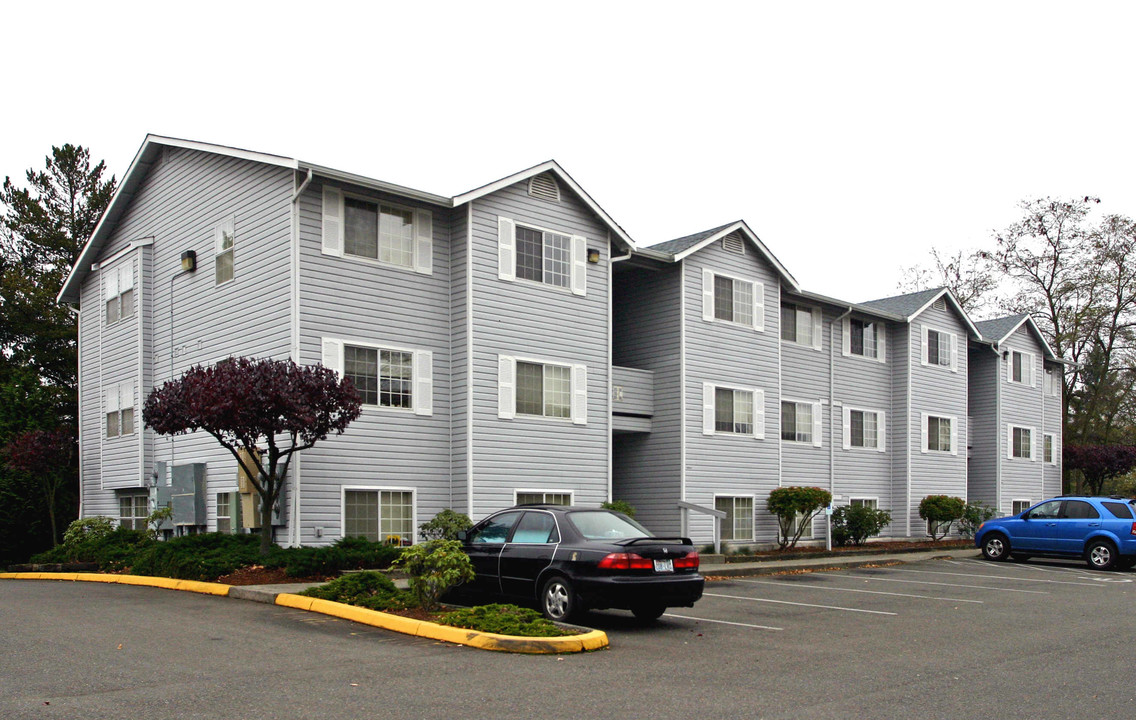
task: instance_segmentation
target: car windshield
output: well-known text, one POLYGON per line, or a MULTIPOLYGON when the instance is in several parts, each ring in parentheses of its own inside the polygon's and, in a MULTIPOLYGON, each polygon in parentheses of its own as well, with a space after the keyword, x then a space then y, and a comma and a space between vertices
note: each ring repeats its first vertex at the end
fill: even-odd
POLYGON ((652 537, 652 533, 630 519, 607 511, 598 510, 594 511, 580 511, 569 513, 567 518, 585 538, 591 540, 632 538, 641 537, 652 537))

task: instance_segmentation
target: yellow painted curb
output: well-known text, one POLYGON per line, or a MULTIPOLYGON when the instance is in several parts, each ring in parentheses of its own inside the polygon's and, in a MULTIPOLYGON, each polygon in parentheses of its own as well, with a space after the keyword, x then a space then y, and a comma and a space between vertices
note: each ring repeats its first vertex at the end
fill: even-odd
POLYGON ((59 573, 34 572, 30 573, 0 573, 0 579, 23 579, 79 581, 155 587, 166 589, 187 591, 220 596, 227 596, 231 586, 225 584, 147 576, 122 575, 98 573, 59 573))
POLYGON ((276 605, 321 613, 371 626, 411 635, 489 650, 520 653, 542 653, 546 654, 580 652, 599 649, 608 646, 609 642, 605 632, 591 631, 580 635, 560 637, 538 638, 509 636, 441 625, 336 602, 287 593, 276 595, 276 605))

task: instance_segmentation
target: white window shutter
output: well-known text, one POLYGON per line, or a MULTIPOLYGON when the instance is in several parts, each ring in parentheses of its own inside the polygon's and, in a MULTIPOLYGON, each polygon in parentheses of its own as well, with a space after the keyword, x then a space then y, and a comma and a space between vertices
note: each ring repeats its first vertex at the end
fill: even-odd
POLYGON ((1030 447, 1030 459, 1032 462, 1036 462, 1038 454, 1038 446, 1037 439, 1038 433, 1036 432, 1036 428, 1029 428, 1030 439, 1029 443, 1030 447))
POLYGON ((117 268, 104 273, 104 301, 111 300, 119 295, 119 287, 120 275, 117 268))
POLYGON ((322 218, 322 254, 343 257, 343 230, 344 226, 342 209, 343 207, 341 190, 326 185, 323 189, 322 218))
POLYGON ((433 388, 432 351, 419 350, 414 352, 414 411, 416 415, 432 416, 432 392, 433 388))
POLYGON ((952 333, 948 335, 950 347, 950 368, 952 372, 958 372, 958 338, 956 334, 952 333))
POLYGON ((1031 355, 1031 366, 1032 370, 1031 375, 1031 385, 1036 388, 1042 385, 1042 379, 1043 367, 1037 355, 1031 355))
POLYGON ((133 289, 134 276, 133 271, 133 259, 128 259, 119 267, 119 292, 124 292, 133 289))
POLYGON ((754 329, 760 332, 764 331, 765 300, 764 289, 764 284, 760 282, 754 282, 753 287, 753 292, 754 306, 753 311, 754 329))
MULTIPOLYGON (((847 450, 851 448, 851 427, 850 416, 851 410, 845 406, 842 411, 842 421, 843 449, 847 450)), ((845 321, 847 324, 847 317, 845 321)))
POLYGON ((516 255, 515 224, 513 220, 503 217, 498 217, 499 245, 499 278, 503 280, 512 281, 516 279, 516 255))
POLYGON ((875 324, 877 335, 877 360, 881 363, 886 363, 887 353, 887 326, 882 321, 875 324))
POLYGON ((842 356, 850 356, 851 351, 850 332, 851 334, 850 318, 845 316, 842 321, 842 356))
POLYGON ((432 213, 425 210, 415 210, 414 215, 415 237, 415 250, 414 257, 415 271, 422 274, 432 274, 432 252, 433 242, 432 213))
POLYGON ((880 452, 886 452, 886 413, 882 411, 877 413, 877 450, 880 452))
POLYGON ((587 372, 587 365, 573 365, 572 370, 571 386, 572 396, 572 419, 574 424, 583 425, 587 424, 588 401, 587 372))
POLYGON ((921 349, 920 347, 921 364, 926 367, 929 363, 929 328, 925 325, 921 327, 921 349))
POLYGON ((928 415, 925 413, 921 413, 921 452, 927 453, 929 449, 928 440, 928 415))
POLYGON ((960 435, 958 431, 958 418, 953 417, 949 419, 950 425, 950 435, 951 455, 958 455, 958 445, 957 440, 960 435))
POLYGON ((1004 361, 1006 365, 1006 382, 1013 382, 1013 364, 1014 352, 1010 351, 1008 355, 1005 356, 1004 361))
POLYGON ((754 433, 756 439, 765 439, 765 406, 764 391, 756 388, 753 392, 754 433))
POLYGON ((813 330, 813 348, 819 350, 823 348, 823 313, 821 308, 812 308, 813 330))
POLYGON ((114 385, 105 390, 105 413, 118 412, 120 408, 120 393, 118 385, 114 385))
POLYGON ((702 316, 704 321, 713 321, 715 316, 714 309, 714 274, 711 270, 703 269, 703 299, 702 316))
POLYGON ((343 342, 338 340, 327 338, 323 338, 322 343, 322 353, 321 360, 323 365, 342 376, 344 367, 343 358, 343 342))
POLYGON ((571 285, 572 293, 579 296, 586 296, 587 264, 587 243, 585 238, 581 236, 571 236, 571 259, 572 263, 571 276, 571 285))
POLYGON ((1014 439, 1013 426, 1008 424, 1006 427, 1006 455, 1007 459, 1013 459, 1014 447, 1014 439))
POLYGON ((715 431, 715 422, 716 418, 715 409, 715 386, 709 383, 703 383, 703 434, 708 435, 713 435, 715 431))
POLYGON ((515 417, 516 402, 515 397, 515 378, 516 366, 514 357, 499 355, 499 373, 498 377, 499 397, 498 418, 511 419, 515 417))
POLYGON ((821 447, 823 443, 823 419, 822 415, 823 407, 819 402, 812 403, 813 417, 813 438, 812 443, 814 447, 821 447))

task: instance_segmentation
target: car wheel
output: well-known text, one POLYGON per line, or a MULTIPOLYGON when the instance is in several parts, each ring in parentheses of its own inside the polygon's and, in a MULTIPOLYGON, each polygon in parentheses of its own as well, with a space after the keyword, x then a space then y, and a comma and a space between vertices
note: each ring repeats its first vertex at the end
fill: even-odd
POLYGON ((1111 570, 1116 566, 1119 557, 1115 546, 1110 542, 1106 540, 1093 540, 1087 547, 1085 553, 1085 559, 1087 563, 1091 568, 1099 570, 1111 570))
POLYGON ((556 622, 565 622, 575 615, 577 611, 577 601, 575 592, 568 580, 560 576, 553 576, 546 581, 542 588, 540 598, 540 608, 545 617, 556 622))
POLYGON ((665 611, 666 606, 653 603, 644 603, 632 607, 631 611, 638 620, 648 622, 658 619, 665 611))
POLYGON ((1010 545, 1008 539, 1000 533, 990 533, 984 540, 982 546, 982 554, 986 559, 994 561, 1004 561, 1010 556, 1010 545))

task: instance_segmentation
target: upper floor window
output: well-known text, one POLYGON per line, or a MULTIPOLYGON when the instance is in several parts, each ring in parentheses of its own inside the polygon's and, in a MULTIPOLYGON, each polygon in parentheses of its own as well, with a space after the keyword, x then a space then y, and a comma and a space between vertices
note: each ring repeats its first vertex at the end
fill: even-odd
POLYGON ((1043 461, 1048 464, 1056 464, 1056 435, 1052 433, 1045 433, 1043 436, 1043 461))
POLYGON ((1029 353, 1025 353, 1017 351, 1011 351, 1009 359, 1009 382, 1022 384, 1034 386, 1034 356, 1029 353))
POLYGON ((424 416, 432 415, 433 376, 432 351, 385 348, 364 342, 322 338, 322 365, 351 379, 364 404, 384 408, 407 409, 424 416))
POLYGON ((346 256, 376 261, 386 265, 410 269, 425 274, 432 274, 432 251, 433 239, 432 214, 425 210, 412 209, 381 201, 346 195, 337 188, 325 186, 323 190, 322 223, 322 252, 327 255, 346 256))
POLYGON ((883 451, 885 447, 885 414, 879 411, 863 410, 844 407, 844 448, 863 448, 883 451))
POLYGON ((957 371, 957 339, 955 334, 923 326, 923 343, 922 364, 949 368, 953 371, 957 371))
POLYGON ((923 452, 937 452, 957 454, 955 446, 955 419, 952 417, 938 416, 923 414, 923 423, 924 427, 923 440, 923 452))
POLYGON ((847 356, 856 356, 883 361, 885 356, 885 331, 882 323, 846 317, 843 322, 844 339, 843 348, 843 354, 847 356))
POLYGON ((819 308, 812 308, 789 303, 781 303, 781 340, 821 349, 821 320, 819 308))
POLYGON ((127 381, 105 388, 106 437, 111 438, 134 434, 134 385, 132 381, 127 381))
POLYGON ((1044 391, 1045 395, 1056 397, 1060 397, 1062 393, 1062 376, 1052 369, 1045 370, 1044 391))
POLYGON ((520 224, 510 218, 498 217, 499 278, 503 280, 526 280, 571 290, 576 295, 586 295, 587 253, 585 237, 520 224))
POLYGON ((106 324, 110 325, 122 319, 128 318, 134 314, 133 285, 133 261, 129 259, 116 267, 104 272, 104 297, 106 324))
POLYGON ((785 441, 805 443, 810 443, 816 446, 821 446, 821 412, 819 403, 813 403, 789 401, 781 401, 781 439, 785 441))
POLYGON ((563 419, 571 419, 574 424, 587 424, 587 366, 523 360, 501 354, 499 358, 499 401, 498 414, 500 418, 511 419, 518 415, 536 416, 563 419))
POLYGON ((1014 426, 1010 426, 1008 439, 1010 446, 1009 458, 1033 459, 1032 432, 1032 428, 1014 426))
POLYGON ((703 433, 709 435, 723 433, 754 436, 758 439, 764 439, 764 390, 746 388, 742 389, 716 386, 710 383, 703 383, 703 403, 704 407, 703 426, 703 433))
POLYGON ((217 225, 214 230, 215 248, 215 284, 220 285, 234 279, 235 218, 230 217, 217 225))
POLYGON ((764 283, 740 279, 715 273, 709 270, 703 270, 703 319, 707 321, 720 321, 740 324, 760 331, 764 330, 764 283))

